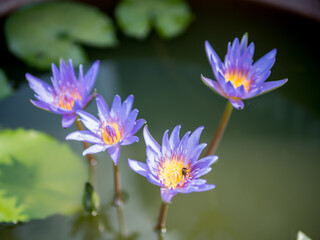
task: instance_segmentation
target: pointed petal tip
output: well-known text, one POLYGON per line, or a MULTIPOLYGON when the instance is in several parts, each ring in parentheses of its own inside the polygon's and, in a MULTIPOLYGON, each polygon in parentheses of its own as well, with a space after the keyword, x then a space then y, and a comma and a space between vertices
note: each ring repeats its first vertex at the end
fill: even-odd
POLYGON ((244 108, 244 104, 242 100, 240 99, 232 99, 230 98, 229 100, 233 107, 237 109, 238 110, 242 110, 244 108))
POLYGON ((28 81, 31 76, 32 78, 32 75, 28 73, 26 73, 25 76, 28 81))

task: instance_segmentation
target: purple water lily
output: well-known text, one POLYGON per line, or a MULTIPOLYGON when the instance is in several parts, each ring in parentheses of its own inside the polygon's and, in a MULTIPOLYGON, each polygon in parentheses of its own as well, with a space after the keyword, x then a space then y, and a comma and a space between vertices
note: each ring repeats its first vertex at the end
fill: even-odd
POLYGON ((77 79, 73 68, 71 58, 69 61, 67 66, 61 58, 60 65, 60 72, 54 63, 52 66, 53 77, 51 78, 52 86, 28 73, 25 75, 31 88, 36 93, 35 96, 38 101, 31 100, 34 106, 50 111, 54 113, 63 115, 62 120, 62 127, 67 128, 73 124, 77 116, 75 111, 84 109, 95 94, 90 94, 98 73, 99 61, 96 61, 85 75, 83 77, 83 72, 82 65, 79 66, 79 75, 77 79))
POLYGON ((215 77, 217 81, 214 81, 203 76, 201 76, 203 82, 213 90, 230 101, 234 108, 238 109, 242 109, 244 106, 242 99, 249 99, 275 89, 281 86, 287 82, 287 79, 279 80, 277 81, 265 82, 271 72, 270 70, 275 61, 276 49, 272 50, 253 64, 254 44, 252 43, 247 47, 248 39, 247 34, 244 34, 240 43, 238 38, 234 39, 233 44, 229 43, 227 52, 224 63, 222 62, 207 40, 205 43, 206 52, 215 77))
POLYGON ((206 191, 215 188, 215 185, 207 184, 205 179, 199 179, 199 178, 211 171, 210 165, 214 163, 218 158, 217 156, 208 156, 199 160, 198 159, 202 151, 206 145, 205 143, 198 144, 203 127, 199 127, 190 135, 191 132, 187 132, 180 141, 179 135, 181 126, 176 126, 172 132, 170 138, 168 135, 169 129, 164 134, 161 146, 156 142, 149 132, 146 125, 143 132, 146 145, 146 154, 147 156, 146 163, 139 162, 131 159, 127 160, 129 165, 132 170, 145 177, 151 183, 161 187, 161 197, 164 202, 169 203, 173 197, 178 193, 186 193, 206 191))
POLYGON ((121 145, 128 145, 139 141, 139 137, 134 136, 140 128, 144 125, 145 121, 144 119, 140 119, 136 120, 138 113, 137 108, 131 111, 134 97, 131 94, 122 104, 121 99, 117 94, 115 97, 110 111, 107 104, 101 95, 98 94, 96 98, 99 119, 84 111, 77 111, 77 113, 80 117, 80 119, 88 130, 77 131, 69 134, 66 138, 68 140, 77 140, 92 143, 93 145, 84 151, 82 155, 93 154, 103 151, 108 150, 109 153, 116 166, 119 159, 121 145))

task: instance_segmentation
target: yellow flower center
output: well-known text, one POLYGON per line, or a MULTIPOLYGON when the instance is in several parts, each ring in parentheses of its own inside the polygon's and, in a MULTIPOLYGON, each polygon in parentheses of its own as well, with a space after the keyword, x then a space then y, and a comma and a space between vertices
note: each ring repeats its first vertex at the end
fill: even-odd
POLYGON ((159 175, 159 179, 165 186, 166 187, 171 189, 175 189, 178 187, 183 186, 184 182, 189 178, 190 169, 188 165, 184 167, 184 161, 175 157, 174 157, 170 159, 165 159, 159 167, 158 170, 159 175))
POLYGON ((243 85, 246 91, 248 92, 250 88, 251 80, 247 78, 248 72, 246 72, 235 70, 228 70, 224 75, 226 82, 231 81, 232 85, 233 83, 234 88, 236 88, 242 85, 243 85))
POLYGON ((64 89, 63 92, 62 90, 58 96, 56 96, 56 105, 61 108, 69 110, 72 110, 74 105, 74 103, 76 100, 80 100, 81 102, 82 97, 79 92, 75 91, 76 90, 71 91, 68 89, 64 89))
POLYGON ((116 122, 112 122, 112 123, 103 124, 101 129, 102 135, 103 140, 106 144, 111 145, 118 143, 121 140, 122 134, 121 128, 119 126, 116 122))

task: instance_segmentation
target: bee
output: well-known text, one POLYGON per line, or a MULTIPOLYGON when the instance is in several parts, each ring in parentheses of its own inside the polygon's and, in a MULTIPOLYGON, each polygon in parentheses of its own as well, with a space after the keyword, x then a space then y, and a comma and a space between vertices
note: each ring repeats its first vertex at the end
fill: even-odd
POLYGON ((187 173, 187 168, 185 167, 183 167, 182 170, 182 175, 185 176, 189 173, 187 173))

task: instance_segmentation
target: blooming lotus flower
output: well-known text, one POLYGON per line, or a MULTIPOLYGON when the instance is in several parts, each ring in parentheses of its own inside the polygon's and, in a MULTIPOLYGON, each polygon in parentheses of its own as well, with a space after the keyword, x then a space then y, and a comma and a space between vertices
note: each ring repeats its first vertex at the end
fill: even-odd
POLYGON ((143 119, 136 120, 138 113, 137 108, 131 111, 133 103, 133 95, 131 95, 121 104, 121 99, 117 94, 115 97, 110 111, 107 104, 101 95, 98 94, 96 98, 99 119, 84 111, 77 111, 77 113, 80 117, 80 119, 88 130, 77 131, 69 134, 66 138, 68 140, 77 140, 92 143, 93 145, 84 151, 82 155, 93 154, 103 151, 108 150, 109 153, 116 166, 118 161, 120 153, 120 145, 128 145, 139 141, 139 137, 134 136, 146 121, 143 119))
POLYGON ((143 132, 146 145, 146 156, 147 154, 146 164, 131 159, 127 160, 129 165, 132 170, 145 177, 151 183, 161 187, 161 196, 163 201, 169 203, 173 197, 178 193, 186 193, 206 191, 215 188, 215 185, 207 184, 205 179, 198 179, 202 176, 211 171, 210 165, 214 163, 219 158, 216 156, 208 156, 198 160, 200 154, 207 144, 204 143, 198 144, 203 127, 198 127, 190 136, 190 132, 186 133, 180 141, 179 134, 181 126, 176 126, 172 132, 170 138, 168 137, 168 129, 164 134, 161 146, 156 142, 149 132, 146 125, 143 132))
POLYGON ((82 65, 79 66, 79 75, 77 79, 73 68, 71 58, 69 61, 67 66, 61 58, 60 65, 60 72, 53 63, 52 66, 53 77, 51 78, 52 86, 45 82, 27 73, 26 76, 30 86, 36 94, 34 95, 38 101, 31 100, 34 106, 50 111, 54 113, 63 115, 62 120, 62 127, 67 128, 73 124, 77 116, 75 111, 84 109, 94 95, 90 93, 96 78, 99 66, 99 61, 96 61, 85 75, 83 77, 83 72, 82 65))
POLYGON ((228 51, 225 57, 225 61, 223 64, 222 62, 207 40, 205 43, 206 52, 215 77, 217 81, 214 81, 203 76, 201 76, 204 83, 220 95, 228 99, 233 106, 238 109, 242 109, 244 106, 243 99, 249 99, 275 89, 281 86, 287 82, 287 79, 279 80, 277 81, 265 82, 271 72, 270 70, 275 61, 276 49, 274 49, 265 55, 253 64, 254 45, 252 42, 247 48, 248 37, 246 33, 242 38, 240 44, 238 38, 234 39, 233 43, 228 45, 228 51))

